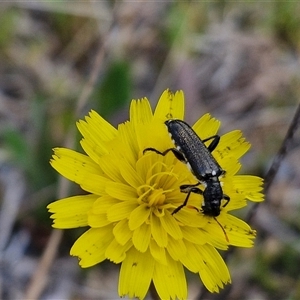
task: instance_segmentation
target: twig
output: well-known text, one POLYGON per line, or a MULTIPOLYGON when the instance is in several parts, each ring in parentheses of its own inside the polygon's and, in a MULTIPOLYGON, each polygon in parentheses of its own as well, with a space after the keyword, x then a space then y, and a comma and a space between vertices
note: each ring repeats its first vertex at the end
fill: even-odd
POLYGON ((63 234, 63 230, 53 230, 49 239, 47 245, 43 254, 39 262, 36 270, 32 278, 28 288, 25 295, 25 299, 38 299, 47 283, 47 275, 49 270, 56 255, 58 247, 62 238, 63 234))
MULTIPOLYGON (((289 127, 286 135, 279 150, 278 151, 274 159, 270 168, 265 176, 265 180, 264 191, 265 195, 267 195, 272 184, 278 171, 281 164, 281 163, 287 154, 290 147, 291 147, 294 137, 295 133, 298 128, 300 124, 300 103, 299 103, 293 119, 289 127)), ((245 219, 247 223, 251 222, 256 212, 259 205, 259 203, 255 203, 252 207, 248 213, 248 214, 245 219)), ((266 198, 264 203, 268 203, 268 198, 266 198)))

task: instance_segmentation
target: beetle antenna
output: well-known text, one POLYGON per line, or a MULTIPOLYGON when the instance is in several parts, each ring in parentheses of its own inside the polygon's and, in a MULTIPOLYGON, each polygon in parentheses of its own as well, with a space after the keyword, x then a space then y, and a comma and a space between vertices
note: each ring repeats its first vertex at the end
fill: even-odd
POLYGON ((219 222, 216 218, 215 216, 214 219, 218 224, 221 228, 225 236, 227 242, 229 243, 229 240, 226 232, 224 228, 219 222))

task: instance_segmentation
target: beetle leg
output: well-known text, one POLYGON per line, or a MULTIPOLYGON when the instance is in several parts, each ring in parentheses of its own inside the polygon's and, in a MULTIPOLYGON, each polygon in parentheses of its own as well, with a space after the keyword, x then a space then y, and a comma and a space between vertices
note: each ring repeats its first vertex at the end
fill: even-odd
POLYGON ((148 147, 150 148, 146 148, 143 150, 143 154, 144 154, 149 151, 154 152, 160 155, 164 155, 162 156, 166 155, 162 153, 164 152, 161 152, 154 148, 148 147))
POLYGON ((154 152, 160 155, 165 156, 167 153, 171 151, 178 160, 182 162, 186 163, 186 160, 182 152, 175 148, 171 148, 164 150, 166 151, 161 152, 154 148, 147 148, 143 150, 143 154, 145 154, 145 152, 150 151, 154 152))
POLYGON ((193 185, 181 185, 180 188, 181 192, 186 193, 187 193, 187 195, 183 203, 175 209, 172 213, 172 215, 173 215, 186 206, 191 193, 196 193, 202 195, 203 193, 203 191, 197 187, 195 187, 201 183, 199 182, 193 185))
POLYGON ((224 194, 223 195, 223 199, 227 202, 221 207, 223 207, 227 206, 228 202, 229 204, 230 198, 228 195, 224 194))
POLYGON ((211 152, 216 148, 220 140, 220 136, 219 135, 216 135, 212 136, 208 138, 202 140, 203 143, 208 141, 212 139, 213 139, 211 143, 209 144, 211 145, 208 145, 207 149, 211 152))
MULTIPOLYGON (((193 187, 198 187, 196 186, 200 185, 200 182, 195 183, 197 184, 191 184, 181 185, 180 187, 180 191, 184 193, 188 193, 193 187)), ((202 193, 203 193, 203 192, 199 189, 202 193)), ((198 193, 199 195, 199 192, 198 193)))

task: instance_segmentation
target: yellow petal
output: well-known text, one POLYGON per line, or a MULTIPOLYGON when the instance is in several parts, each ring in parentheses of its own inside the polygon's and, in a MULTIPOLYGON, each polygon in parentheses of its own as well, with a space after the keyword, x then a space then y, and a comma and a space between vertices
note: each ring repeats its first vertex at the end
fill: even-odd
POLYGON ((207 242, 204 238, 203 233, 199 228, 184 226, 181 227, 181 228, 184 239, 185 239, 190 242, 196 244, 203 244, 207 242))
POLYGON ((142 124, 149 124, 152 120, 153 116, 152 114, 152 110, 149 102, 147 98, 143 98, 143 99, 136 100, 132 100, 130 106, 130 122, 133 123, 134 127, 138 127, 142 124))
POLYGON ((223 187, 223 190, 224 194, 229 195, 230 195, 230 200, 227 206, 221 210, 228 212, 232 210, 240 209, 241 208, 247 205, 247 203, 244 195, 242 194, 237 193, 236 189, 232 185, 229 190, 227 183, 226 186, 223 187))
MULTIPOLYGON (((67 166, 69 165, 70 170, 79 172, 87 174, 91 173, 92 174, 97 174, 101 175, 101 171, 95 162, 85 155, 70 149, 64 148, 53 148, 54 154, 51 161, 50 162, 51 164, 54 168, 59 165, 67 166)), ((73 174, 70 171, 72 178, 67 177, 69 179, 73 181, 77 174, 73 174)), ((65 178, 66 174, 60 172, 65 178)))
POLYGON ((100 214, 93 214, 91 211, 88 216, 88 225, 93 228, 97 228, 105 226, 111 223, 112 222, 108 220, 107 215, 106 213, 100 214))
POLYGON ((120 174, 119 165, 119 159, 111 155, 105 155, 99 158, 98 159, 99 169, 104 173, 106 177, 110 178, 113 182, 124 182, 122 175, 120 174))
POLYGON ((137 188, 142 185, 143 185, 144 182, 143 182, 141 177, 137 174, 136 170, 125 161, 121 161, 119 165, 120 172, 125 181, 131 186, 135 188, 137 188))
POLYGON ((153 282, 160 299, 187 299, 187 285, 184 271, 181 263, 173 260, 167 255, 167 265, 160 264, 156 262, 155 265, 153 277, 153 282))
POLYGON ((109 226, 94 229, 94 228, 90 229, 78 238, 70 250, 70 254, 73 256, 78 256, 80 260, 79 264, 83 268, 89 267, 101 262, 106 259, 105 254, 106 249, 113 239, 112 226, 108 225, 109 226))
POLYGON ((178 212, 179 213, 174 214, 175 219, 176 219, 181 223, 188 226, 200 228, 206 226, 207 222, 208 222, 207 218, 204 218, 202 214, 193 209, 188 208, 186 207, 185 207, 178 212))
MULTIPOLYGON (((202 230, 203 238, 206 242, 207 243, 218 249, 223 250, 228 250, 228 243, 225 235, 223 233, 222 239, 219 238, 219 235, 215 237, 210 231, 202 230)), ((229 240, 229 244, 231 244, 231 239, 228 234, 226 229, 224 229, 226 233, 228 240, 229 240)), ((220 234, 221 232, 221 231, 217 233, 220 234)), ((216 232, 217 232, 217 230, 213 231, 216 232)), ((221 230, 221 229, 222 228, 218 229, 221 230)))
POLYGON ((100 140, 107 141, 112 140, 117 134, 117 130, 112 125, 99 115, 96 111, 92 110, 89 114, 90 115, 85 118, 86 123, 94 130, 93 133, 94 139, 97 143, 100 140))
POLYGON ((169 163, 165 160, 170 157, 168 156, 164 157, 153 152, 149 151, 147 152, 140 158, 136 164, 136 169, 142 180, 148 184, 153 185, 153 182, 158 182, 158 176, 162 176, 166 173, 162 174, 159 174, 162 172, 166 170, 166 164, 169 163), (153 175, 157 175, 154 178, 153 175))
POLYGON ((151 217, 151 230, 152 236, 158 245, 158 246, 162 247, 166 247, 168 243, 168 237, 166 232, 162 227, 160 218, 159 218, 152 214, 151 217))
POLYGON ((101 195, 104 191, 105 185, 108 180, 100 174, 103 174, 98 166, 87 156, 79 153, 72 150, 61 148, 55 148, 54 151, 55 153, 52 158, 50 162, 53 168, 55 169, 62 175, 68 179, 77 183, 85 190, 91 193, 101 195))
POLYGON ((53 213, 51 217, 54 221, 53 227, 63 229, 81 227, 88 225, 88 213, 92 206, 95 201, 97 200, 98 196, 94 195, 85 195, 83 196, 75 196, 62 199, 52 203, 47 206, 50 213, 53 213))
POLYGON ((126 257, 126 253, 132 246, 132 245, 131 241, 123 245, 121 245, 114 239, 113 239, 106 249, 105 254, 106 258, 113 262, 117 264, 123 261, 126 257))
POLYGON ((54 214, 52 217, 60 217, 60 215, 64 215, 62 216, 67 217, 73 216, 77 214, 87 214, 93 204, 99 197, 100 196, 92 195, 81 195, 79 196, 75 196, 64 198, 49 204, 47 207, 49 211, 50 212, 54 214))
POLYGON ((227 225, 226 212, 224 218, 222 218, 223 213, 221 211, 221 215, 218 218, 218 223, 215 218, 209 217, 205 217, 208 221, 207 226, 201 230, 202 235, 202 239, 206 240, 206 244, 207 243, 219 249, 226 250, 228 249, 228 246, 231 241, 228 232, 226 225, 227 225))
POLYGON ((133 139, 136 140, 138 151, 143 151, 145 147, 145 143, 148 139, 152 140, 148 133, 150 125, 152 122, 153 117, 151 107, 149 101, 145 98, 144 98, 140 100, 134 100, 131 102, 130 109, 130 125, 133 127, 134 131, 134 135, 133 139))
POLYGON ((81 183, 79 183, 82 189, 90 193, 98 195, 102 195, 105 194, 105 187, 108 182, 109 182, 105 177, 94 174, 91 174, 86 177, 83 178, 81 183))
POLYGON ((202 257, 201 252, 193 243, 187 242, 186 243, 186 249, 187 247, 186 255, 181 257, 180 260, 186 268, 192 272, 197 273, 205 267, 203 260, 203 255, 202 257))
POLYGON ((113 198, 107 195, 103 195, 105 196, 98 197, 96 201, 93 203, 92 212, 92 213, 97 214, 105 214, 109 208, 115 204, 119 203, 120 201, 113 198))
POLYGON ((107 146, 107 142, 105 143, 100 143, 96 145, 95 144, 91 139, 82 139, 81 141, 80 139, 80 144, 85 153, 96 163, 98 164, 99 162, 99 158, 109 153, 109 150, 107 146))
POLYGON ((264 200, 264 196, 262 192, 263 188, 263 179, 259 177, 255 176, 245 175, 238 175, 233 177, 233 183, 237 192, 242 194, 247 199, 256 202, 260 202, 264 200))
POLYGON ((109 219, 112 223, 113 222, 119 221, 123 219, 128 219, 130 214, 136 208, 138 204, 136 202, 130 201, 125 201, 114 205, 108 209, 107 213, 108 221, 109 219))
POLYGON ((220 282, 222 282, 226 283, 231 282, 230 275, 227 267, 223 259, 216 249, 210 245, 207 244, 199 247, 201 247, 201 252, 203 255, 203 257, 208 264, 209 264, 216 275, 216 277, 220 279, 220 282))
POLYGON ((107 192, 107 194, 116 199, 124 201, 130 201, 137 200, 138 197, 135 189, 131 186, 118 182, 114 182, 110 181, 112 182, 107 183, 105 191, 107 192))
POLYGON ((126 155, 127 160, 129 161, 132 166, 136 163, 140 149, 139 146, 136 136, 136 131, 134 127, 129 121, 126 122, 118 125, 118 129, 120 140, 122 141, 123 145, 123 151, 126 155))
MULTIPOLYGON (((154 148, 160 151, 164 151, 164 150, 174 146, 172 143, 172 141, 169 136, 167 129, 163 121, 157 122, 153 121, 149 126, 140 126, 136 129, 138 141, 139 148, 141 152, 146 148, 154 148)), ((157 153, 156 156, 158 156, 157 153)))
POLYGON ((141 226, 134 230, 133 236, 132 237, 132 241, 136 249, 141 252, 145 252, 148 249, 150 241, 151 235, 151 229, 150 225, 144 223, 141 226))
POLYGON ((162 94, 158 102, 154 113, 154 117, 161 122, 163 122, 168 119, 179 119, 183 120, 184 116, 184 94, 182 90, 178 91, 174 94, 168 89, 162 93, 162 94))
POLYGON ((122 263, 120 272, 119 281, 118 292, 121 298, 127 295, 131 298, 138 297, 136 298, 144 299, 146 295, 149 288, 153 273, 154 267, 154 260, 151 255, 149 251, 142 253, 138 251, 133 247, 127 252, 126 258, 122 263))
POLYGON ((205 263, 205 268, 201 270, 199 274, 203 282, 207 289, 211 292, 219 292, 219 288, 223 288, 224 284, 230 283, 231 281, 229 272, 227 267, 219 253, 215 249, 215 248, 209 245, 205 245, 201 246, 197 246, 200 253, 202 253, 202 256, 205 263))
POLYGON ((222 158, 218 155, 218 153, 214 151, 213 154, 217 161, 225 172, 225 174, 222 178, 221 176, 221 181, 228 179, 226 178, 231 178, 240 170, 241 166, 241 165, 238 160, 234 157, 228 156, 226 156, 222 158))
POLYGON ((111 140, 115 138, 117 134, 117 130, 112 125, 99 115, 96 111, 92 110, 89 114, 90 115, 85 117, 85 121, 82 120, 77 123, 77 126, 83 137, 86 138, 91 139, 97 144, 101 141, 106 142, 111 140))
POLYGON ((255 230, 252 230, 250 226, 245 222, 238 218, 234 216, 227 214, 226 217, 226 224, 224 228, 228 236, 230 244, 235 246, 242 247, 253 247, 254 242, 253 241, 256 235, 256 234, 255 230))
POLYGON ((73 228, 84 227, 88 225, 87 218, 87 216, 85 215, 79 215, 73 218, 66 218, 62 217, 57 219, 54 219, 53 222, 52 227, 58 229, 69 229, 73 228))
POLYGON ((165 248, 163 247, 158 246, 158 245, 152 238, 150 241, 150 250, 151 254, 155 260, 161 264, 166 265, 167 265, 167 261, 165 248))
POLYGON ((117 242, 122 245, 125 245, 132 237, 133 233, 134 232, 130 230, 128 226, 128 220, 124 219, 122 220, 116 224, 113 230, 113 233, 117 242))
POLYGON ((185 244, 183 241, 184 240, 175 240, 171 237, 168 237, 168 243, 167 250, 170 255, 172 258, 172 259, 177 261, 178 260, 182 257, 186 255, 187 251, 185 244))
MULTIPOLYGON (((202 140, 210 137, 217 134, 217 132, 220 126, 221 122, 216 119, 211 117, 211 115, 207 113, 208 114, 203 115, 192 127, 196 133, 202 140)), ((211 140, 207 142, 209 144, 213 141, 211 140)))
POLYGON ((140 226, 147 220, 148 220, 150 213, 151 212, 147 204, 142 204, 138 206, 130 213, 129 219, 129 223, 128 223, 130 230, 134 230, 140 226))
POLYGON ((96 162, 98 162, 98 158, 105 154, 106 154, 110 151, 107 146, 107 142, 113 140, 117 134, 117 130, 109 123, 104 119, 96 112, 92 110, 89 114, 84 120, 86 121, 80 120, 77 124, 78 129, 84 138, 81 142, 81 144, 86 153, 96 162))
POLYGON ((136 171, 139 175, 143 181, 143 182, 147 182, 147 181, 151 175, 156 173, 154 169, 155 166, 154 165, 162 161, 161 157, 159 155, 155 155, 155 153, 151 152, 146 152, 136 163, 136 171), (154 155, 154 159, 153 157, 154 155))
POLYGON ((235 130, 230 132, 229 132, 221 136, 220 141, 217 147, 214 152, 218 152, 221 157, 230 156, 234 157, 238 159, 248 151, 251 145, 248 143, 242 135, 242 132, 239 130, 235 130))
POLYGON ((172 216, 170 212, 166 210, 165 212, 165 216, 162 218, 161 219, 161 223, 163 227, 170 236, 177 240, 182 238, 183 237, 181 229, 174 217, 172 216))

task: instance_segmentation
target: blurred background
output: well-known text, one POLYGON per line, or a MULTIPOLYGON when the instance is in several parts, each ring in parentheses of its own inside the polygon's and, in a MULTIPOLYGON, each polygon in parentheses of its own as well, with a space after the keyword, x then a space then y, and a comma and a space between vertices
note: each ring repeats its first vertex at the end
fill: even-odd
MULTIPOLYGON (((146 96, 154 106, 161 93, 168 87, 172 90, 183 89, 186 97, 186 120, 191 124, 207 111, 222 121, 221 133, 240 128, 253 147, 244 158, 241 172, 261 176, 265 175, 283 141, 300 99, 300 2, 262 2, 258 0, 238 2, 220 0, 214 1, 115 2, 111 1, 37 1, 1 2, 0 7, 0 299, 25 299, 30 296, 40 299, 118 299, 117 291, 119 267, 108 262, 82 271, 78 265, 77 259, 69 256, 69 249, 82 230, 66 230, 59 244, 55 258, 50 260, 51 266, 38 284, 41 288, 39 292, 30 294, 39 265, 52 231, 46 205, 59 198, 62 182, 49 164, 53 147, 66 145, 79 151, 79 135, 76 131, 75 122, 93 108, 115 125, 128 119, 129 100, 146 96)), ((300 181, 299 130, 294 142, 289 143, 287 156, 283 161, 267 196, 268 203, 260 205, 250 225, 259 232, 253 249, 238 249, 227 259, 233 283, 222 295, 210 295, 206 293, 197 275, 187 273, 189 284, 189 299, 300 299, 300 244, 299 240, 300 222, 300 181)), ((78 187, 69 183, 66 189, 68 195, 75 195, 81 192, 78 187)), ((242 218, 246 216, 250 206, 237 214, 242 218)))

